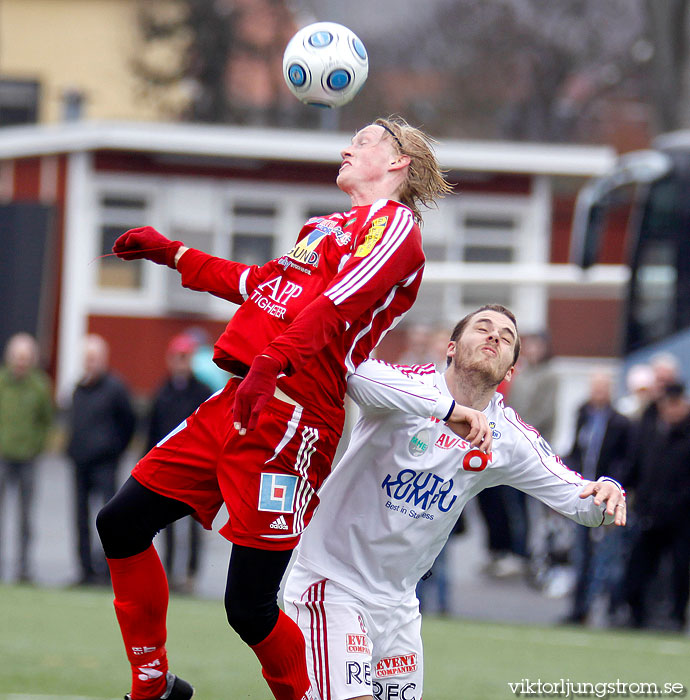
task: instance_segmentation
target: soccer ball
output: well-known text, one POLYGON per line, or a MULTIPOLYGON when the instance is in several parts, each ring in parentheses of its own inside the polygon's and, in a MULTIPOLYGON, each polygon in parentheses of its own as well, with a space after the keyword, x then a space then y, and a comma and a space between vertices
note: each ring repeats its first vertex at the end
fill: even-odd
POLYGON ((283 74, 289 89, 301 101, 306 104, 324 107, 340 107, 353 99, 366 80, 368 73, 368 57, 364 44, 351 30, 340 24, 329 22, 319 22, 304 27, 295 34, 286 47, 283 59, 283 74))

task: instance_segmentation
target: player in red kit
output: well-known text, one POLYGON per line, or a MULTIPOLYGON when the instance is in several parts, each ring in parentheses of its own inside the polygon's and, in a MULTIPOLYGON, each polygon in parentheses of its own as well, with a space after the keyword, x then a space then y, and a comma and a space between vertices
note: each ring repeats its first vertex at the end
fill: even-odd
POLYGON ((219 259, 169 240, 149 226, 128 231, 116 241, 113 251, 124 260, 144 258, 179 269, 184 287, 211 293, 240 305, 215 347, 214 362, 236 376, 139 462, 126 483, 98 515, 98 528, 109 564, 115 596, 114 604, 132 671, 131 700, 151 698, 185 700, 194 694, 190 684, 169 672, 166 651, 167 579, 152 543, 154 535, 167 524, 190 513, 208 529, 223 502, 230 516, 220 533, 233 543, 224 600, 229 623, 258 656, 266 682, 277 700, 308 700, 312 695, 305 660, 305 644, 299 628, 277 606, 277 593, 292 551, 318 503, 316 492, 329 471, 343 425, 346 378, 414 303, 423 270, 419 209, 449 191, 426 135, 399 119, 379 119, 356 133, 343 155, 336 183, 351 198, 352 210, 307 220, 290 251, 260 267, 219 259))

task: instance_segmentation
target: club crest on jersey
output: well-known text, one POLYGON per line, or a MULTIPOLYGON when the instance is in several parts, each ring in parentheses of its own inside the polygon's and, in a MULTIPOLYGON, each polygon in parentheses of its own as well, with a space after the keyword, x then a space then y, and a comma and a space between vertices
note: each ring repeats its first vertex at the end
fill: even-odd
POLYGON ((489 421, 489 426, 492 431, 492 438, 496 440, 500 438, 501 436, 501 432, 496 429, 496 425, 494 421, 489 421))
POLYGON ((412 456, 417 457, 422 455, 429 447, 431 437, 429 429, 422 429, 411 438, 409 445, 409 451, 412 456))
POLYGON ((285 513, 289 513, 293 512, 296 489, 299 478, 295 475, 272 473, 262 473, 261 475, 258 510, 263 511, 285 513))
POLYGON ((376 244, 381 238, 386 227, 388 220, 387 216, 378 217, 373 220, 363 243, 361 243, 354 254, 354 257, 365 257, 371 252, 376 244))

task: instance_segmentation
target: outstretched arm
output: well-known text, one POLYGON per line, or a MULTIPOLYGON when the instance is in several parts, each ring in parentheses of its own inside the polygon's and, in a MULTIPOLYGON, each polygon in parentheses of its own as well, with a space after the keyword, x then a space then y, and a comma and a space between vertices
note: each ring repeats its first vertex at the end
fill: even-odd
POLYGON ((405 367, 393 365, 378 360, 370 359, 360 364, 355 372, 348 379, 348 394, 364 411, 396 410, 426 418, 433 417, 446 423, 448 427, 466 440, 474 447, 480 447, 488 453, 491 449, 491 432, 484 414, 456 403, 452 398, 441 393, 435 386, 424 381, 422 377, 433 375, 433 370, 430 365, 426 375, 408 371, 405 367))
POLYGON ((586 499, 593 495, 595 505, 599 506, 606 503, 606 515, 610 516, 614 516, 613 524, 620 526, 625 526, 627 519, 627 512, 625 495, 618 483, 603 476, 603 479, 587 484, 580 494, 580 499, 586 499))

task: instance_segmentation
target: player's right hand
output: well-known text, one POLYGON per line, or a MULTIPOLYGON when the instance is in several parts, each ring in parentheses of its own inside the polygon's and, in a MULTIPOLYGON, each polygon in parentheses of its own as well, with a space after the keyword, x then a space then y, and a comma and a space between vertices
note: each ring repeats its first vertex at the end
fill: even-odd
POLYGON ((175 269, 175 256, 178 250, 183 244, 179 241, 171 241, 152 227, 147 226, 131 229, 118 237, 113 246, 113 252, 122 259, 131 260, 144 258, 159 264, 163 264, 175 269))
POLYGON ((488 454, 492 451, 492 430, 484 413, 464 406, 456 402, 451 415, 446 424, 452 431, 470 443, 471 446, 479 449, 488 454))

